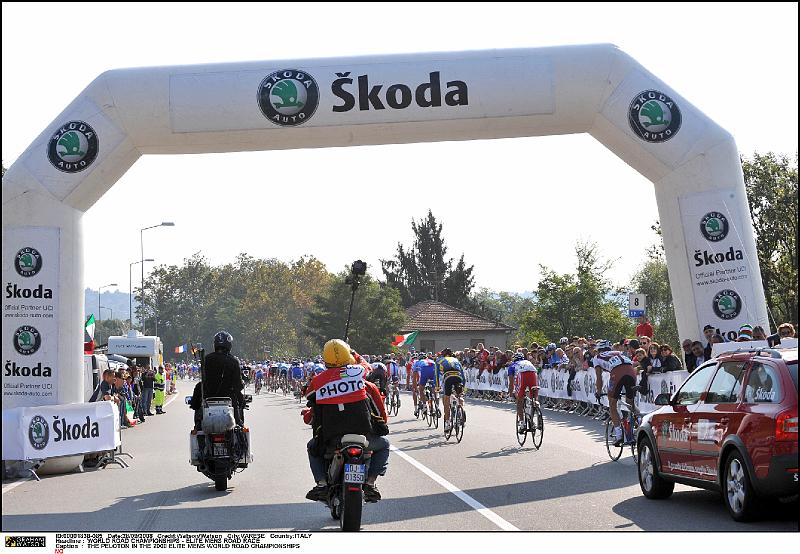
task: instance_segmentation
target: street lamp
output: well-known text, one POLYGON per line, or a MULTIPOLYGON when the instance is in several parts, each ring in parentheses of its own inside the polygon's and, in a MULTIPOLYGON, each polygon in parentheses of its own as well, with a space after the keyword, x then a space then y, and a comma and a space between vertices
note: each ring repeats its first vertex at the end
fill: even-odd
MULTIPOLYGON (((103 306, 99 306, 100 310, 105 309, 109 310, 111 314, 110 320, 114 321, 113 320, 113 309, 103 306)), ((98 325, 97 335, 98 337, 98 344, 100 344, 99 335, 100 337, 100 330, 98 325)), ((111 331, 109 329, 109 337, 111 331)), ((108 340, 106 340, 107 344, 108 340)))
POLYGON ((132 266, 144 262, 154 262, 154 259, 146 259, 137 261, 129 263, 129 306, 130 304, 129 313, 129 325, 130 329, 133 329, 132 320, 132 266))
POLYGON ((117 284, 116 283, 112 283, 98 288, 98 321, 101 321, 102 317, 101 316, 100 310, 101 308, 100 303, 101 289, 106 288, 113 286, 117 286, 117 284))
MULTIPOLYGON (((142 296, 141 306, 145 307, 145 292, 144 271, 143 236, 143 231, 159 227, 171 227, 175 225, 173 222, 163 222, 160 224, 140 229, 140 236, 141 258, 142 263, 141 274, 141 298, 142 296)), ((146 319, 143 315, 142 322, 142 333, 146 335, 146 319)))

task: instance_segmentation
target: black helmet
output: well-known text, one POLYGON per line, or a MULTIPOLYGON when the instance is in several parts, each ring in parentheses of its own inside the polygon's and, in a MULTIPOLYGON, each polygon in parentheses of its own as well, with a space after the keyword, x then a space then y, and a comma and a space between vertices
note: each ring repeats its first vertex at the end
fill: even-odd
POLYGON ((214 347, 215 351, 221 350, 225 352, 230 352, 232 345, 233 337, 227 332, 223 330, 218 332, 214 337, 214 347))

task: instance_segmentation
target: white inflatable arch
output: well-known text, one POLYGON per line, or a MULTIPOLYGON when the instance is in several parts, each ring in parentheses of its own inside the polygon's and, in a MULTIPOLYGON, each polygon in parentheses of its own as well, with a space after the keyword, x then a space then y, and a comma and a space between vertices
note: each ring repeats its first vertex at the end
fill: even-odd
MULTIPOLYGON (((2 184, 3 272, 6 294, 3 304, 3 408, 82 402, 83 286, 83 215, 142 155, 246 151, 588 133, 654 183, 680 336, 698 338, 707 323, 726 334, 736 332, 742 323, 767 325, 766 307, 739 157, 733 138, 672 89, 612 44, 549 48, 277 61, 112 70, 97 77, 37 138, 7 171, 2 184)), ((615 208, 598 206, 611 226, 622 217, 615 208)))

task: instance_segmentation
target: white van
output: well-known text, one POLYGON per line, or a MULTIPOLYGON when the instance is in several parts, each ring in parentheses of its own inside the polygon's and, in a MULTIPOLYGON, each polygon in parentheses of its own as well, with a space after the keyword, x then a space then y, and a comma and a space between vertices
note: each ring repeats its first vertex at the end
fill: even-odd
POLYGON ((159 337, 155 336, 145 336, 140 332, 136 330, 129 330, 126 336, 110 336, 108 339, 108 355, 115 354, 123 356, 132 360, 136 366, 155 368, 163 364, 163 345, 159 337))

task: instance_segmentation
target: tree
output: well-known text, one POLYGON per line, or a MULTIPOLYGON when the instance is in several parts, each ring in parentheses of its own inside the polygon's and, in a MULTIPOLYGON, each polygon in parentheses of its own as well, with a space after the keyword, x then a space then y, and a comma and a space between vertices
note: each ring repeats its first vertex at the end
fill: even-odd
MULTIPOLYGON (((365 276, 356 292, 349 334, 349 344, 357 351, 365 353, 384 353, 389 352, 392 340, 404 323, 405 319, 399 292, 391 287, 382 285, 369 277, 365 276)), ((351 288, 344 282, 349 274, 348 270, 340 273, 333 278, 327 291, 317 297, 315 304, 307 318, 307 330, 319 349, 329 338, 343 338, 351 296, 351 288)))
POLYGON ((537 287, 535 300, 531 301, 530 307, 519 316, 520 325, 519 338, 525 342, 550 342, 560 337, 585 336, 603 337, 614 340, 632 333, 632 324, 624 315, 621 297, 605 277, 613 262, 601 260, 595 243, 578 243, 575 249, 577 264, 575 273, 559 274, 541 265, 542 277, 537 287))
POLYGON ((798 305, 798 263, 797 250, 798 220, 798 196, 797 151, 792 161, 787 155, 777 156, 771 152, 763 155, 756 152, 751 159, 741 158, 750 211, 756 237, 756 247, 767 304, 775 324, 786 322, 797 323, 798 305))
POLYGON ((399 292, 403 306, 408 307, 416 303, 427 300, 437 300, 461 308, 468 309, 472 307, 469 297, 474 285, 473 266, 467 267, 463 254, 454 266, 452 259, 446 258, 447 250, 442 234, 442 227, 430 210, 427 217, 419 222, 412 220, 412 229, 416 238, 410 251, 398 243, 396 257, 391 260, 381 260, 385 283, 399 292))
POLYGON ((94 342, 98 346, 107 344, 109 336, 122 336, 126 335, 129 328, 128 320, 113 319, 111 320, 108 319, 96 321, 94 342))

